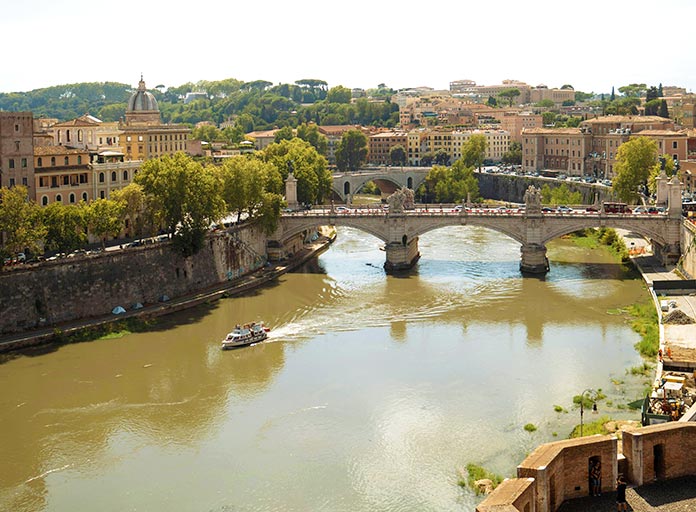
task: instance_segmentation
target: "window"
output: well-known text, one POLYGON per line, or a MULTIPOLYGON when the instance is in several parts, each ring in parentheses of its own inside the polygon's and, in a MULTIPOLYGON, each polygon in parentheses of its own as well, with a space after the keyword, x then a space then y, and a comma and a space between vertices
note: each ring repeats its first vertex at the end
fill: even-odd
POLYGON ((126 181, 128 180, 128 172, 129 171, 125 170, 123 172, 123 180, 126 181))
POLYGON ((100 172, 99 175, 99 181, 100 183, 104 183, 105 179, 105 176, 103 172, 100 172))
POLYGON ((48 204, 48 197, 44 195, 43 197, 42 195, 42 206, 47 206, 48 204))
POLYGON ((51 157, 51 166, 54 167, 55 167, 56 163, 56 161, 55 157, 51 157))
POLYGON ((66 155, 64 158, 64 165, 67 166, 69 165, 69 159, 66 155))
POLYGON ((88 196, 86 192, 83 192, 82 195, 82 201, 83 201, 87 202, 88 200, 88 196))
POLYGON ((70 193, 69 198, 69 202, 72 204, 76 203, 75 202, 75 195, 74 193, 70 193))
POLYGON ((77 164, 80 165, 82 164, 82 156, 80 155, 78 155, 77 160, 77 164))
POLYGON ((14 187, 15 185, 15 178, 10 178, 9 181, 9 185, 10 187, 14 187))
POLYGON ((37 164, 38 167, 42 167, 42 158, 40 157, 38 157, 37 164))
POLYGON ((102 191, 100 191, 100 197, 101 199, 105 199, 105 193, 102 189, 102 191))
POLYGON ((78 142, 82 142, 83 140, 83 134, 82 130, 78 130, 77 134, 78 142))
POLYGON ((55 200, 57 202, 62 202, 62 196, 59 194, 57 194, 55 200))
POLYGON ((127 136, 126 139, 127 142, 131 142, 132 139, 131 136, 127 136))
POLYGON ((22 168, 26 168, 27 166, 27 160, 26 158, 22 158, 21 161, 21 166, 22 168))
POLYGON ((22 177, 22 183, 24 186, 28 186, 28 178, 26 177, 22 177))
POLYGON ((141 135, 138 136, 138 141, 141 142, 143 141, 143 136, 141 135))
POLYGON ((15 132, 19 132, 20 129, 20 125, 19 124, 15 124, 14 127, 15 128, 15 132))
POLYGON ((672 145, 672 149, 677 149, 678 147, 678 143, 677 141, 673 141, 672 145))
POLYGON ((117 175, 115 171, 112 171, 111 176, 111 180, 112 182, 116 182, 117 180, 117 175))

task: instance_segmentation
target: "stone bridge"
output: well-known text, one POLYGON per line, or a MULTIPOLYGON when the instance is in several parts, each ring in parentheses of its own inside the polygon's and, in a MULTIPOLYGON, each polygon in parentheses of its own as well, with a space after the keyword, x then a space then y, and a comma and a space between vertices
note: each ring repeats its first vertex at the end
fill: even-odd
POLYGON ((381 167, 372 169, 363 169, 357 172, 337 173, 333 175, 332 191, 338 201, 349 203, 352 196, 358 192, 366 183, 373 181, 381 191, 384 198, 402 187, 415 190, 423 183, 430 169, 429 167, 381 167))
POLYGON ((666 214, 621 214, 617 213, 578 211, 570 213, 542 213, 538 188, 530 187, 525 199, 526 208, 504 210, 485 208, 449 207, 435 208, 431 205, 418 205, 413 209, 372 207, 350 208, 343 207, 288 213, 281 217, 277 231, 268 239, 277 247, 282 247, 293 238, 304 232, 310 232, 320 225, 346 226, 355 228, 371 234, 385 242, 386 261, 384 266, 387 271, 405 270, 413 266, 420 256, 418 245, 419 235, 447 226, 460 225, 480 226, 500 232, 519 242, 521 247, 521 271, 525 273, 544 273, 550 270, 546 254, 546 242, 581 229, 602 227, 628 230, 651 240, 654 253, 665 263, 675 263, 679 258, 682 217, 680 185, 676 179, 662 187, 666 194, 666 214))

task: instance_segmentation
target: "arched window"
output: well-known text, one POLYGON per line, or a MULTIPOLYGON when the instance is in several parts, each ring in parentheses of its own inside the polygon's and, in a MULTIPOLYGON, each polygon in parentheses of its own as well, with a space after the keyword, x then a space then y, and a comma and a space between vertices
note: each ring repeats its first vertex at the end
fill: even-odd
POLYGON ((43 197, 42 195, 42 206, 47 206, 48 204, 48 197, 44 195, 43 197))
POLYGON ((62 196, 59 194, 57 194, 55 198, 55 201, 58 202, 62 202, 62 196))
POLYGON ((67 130, 66 133, 66 141, 69 142, 71 141, 71 137, 70 130, 67 130))
POLYGON ((85 192, 83 192, 82 195, 82 200, 86 202, 88 201, 88 194, 85 192))
POLYGON ((78 138, 78 142, 82 142, 83 140, 83 134, 82 130, 78 130, 77 135, 78 138))
POLYGON ((99 181, 100 183, 104 183, 105 179, 105 174, 102 172, 100 172, 99 175, 99 181))
POLYGON ((38 157, 37 164, 38 167, 42 167, 42 158, 40 157, 38 157))
POLYGON ((128 172, 129 171, 125 170, 123 172, 123 180, 126 181, 128 180, 128 172))
POLYGON ((111 176, 111 180, 112 182, 116 182, 117 180, 117 175, 115 171, 112 171, 111 176))
POLYGON ((82 163, 82 156, 80 155, 78 155, 77 160, 78 165, 81 165, 82 163))
POLYGON ((64 158, 64 165, 67 166, 69 165, 69 159, 66 155, 64 158))
POLYGON ((51 157, 51 166, 54 167, 55 167, 56 163, 56 161, 55 157, 51 157))
POLYGON ((72 204, 76 203, 75 202, 75 195, 74 193, 70 193, 69 198, 69 202, 72 204))
POLYGON ((102 189, 102 191, 100 191, 100 198, 103 199, 105 198, 105 193, 102 189))

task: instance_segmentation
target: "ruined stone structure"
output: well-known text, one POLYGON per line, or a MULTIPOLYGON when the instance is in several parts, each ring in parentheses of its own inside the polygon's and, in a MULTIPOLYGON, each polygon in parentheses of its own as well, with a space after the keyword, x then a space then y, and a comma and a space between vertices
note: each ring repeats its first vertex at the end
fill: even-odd
POLYGON ((599 435, 548 443, 538 447, 517 467, 517 478, 506 480, 477 507, 477 512, 490 512, 503 510, 513 512, 555 512, 564 501, 590 495, 589 482, 589 463, 598 461, 601 465, 601 492, 613 492, 618 473, 623 474, 629 484, 639 486, 653 481, 668 480, 686 476, 696 475, 696 459, 692 456, 696 448, 696 423, 684 422, 671 422, 622 432, 622 451, 618 450, 618 438, 614 435, 599 435))

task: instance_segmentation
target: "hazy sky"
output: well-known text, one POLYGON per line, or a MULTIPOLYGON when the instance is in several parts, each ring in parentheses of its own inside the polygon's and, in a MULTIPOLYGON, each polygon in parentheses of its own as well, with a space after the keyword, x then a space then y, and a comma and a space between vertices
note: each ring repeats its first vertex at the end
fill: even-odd
POLYGON ((245 81, 264 80, 274 83, 291 83, 304 78, 322 79, 332 86, 371 88, 382 82, 395 89, 422 85, 445 90, 453 79, 471 79, 482 85, 495 85, 508 78, 557 88, 567 83, 584 92, 607 92, 630 83, 677 85, 696 92, 696 41, 691 26, 696 18, 696 0, 528 0, 464 0, 395 1, 267 0, 242 2, 234 0, 177 1, 119 0, 21 0, 4 3, 0 17, 1 58, 0 92, 26 91, 47 86, 80 82, 118 81, 136 86, 142 71, 148 87, 181 85, 187 82, 233 78, 245 81))

